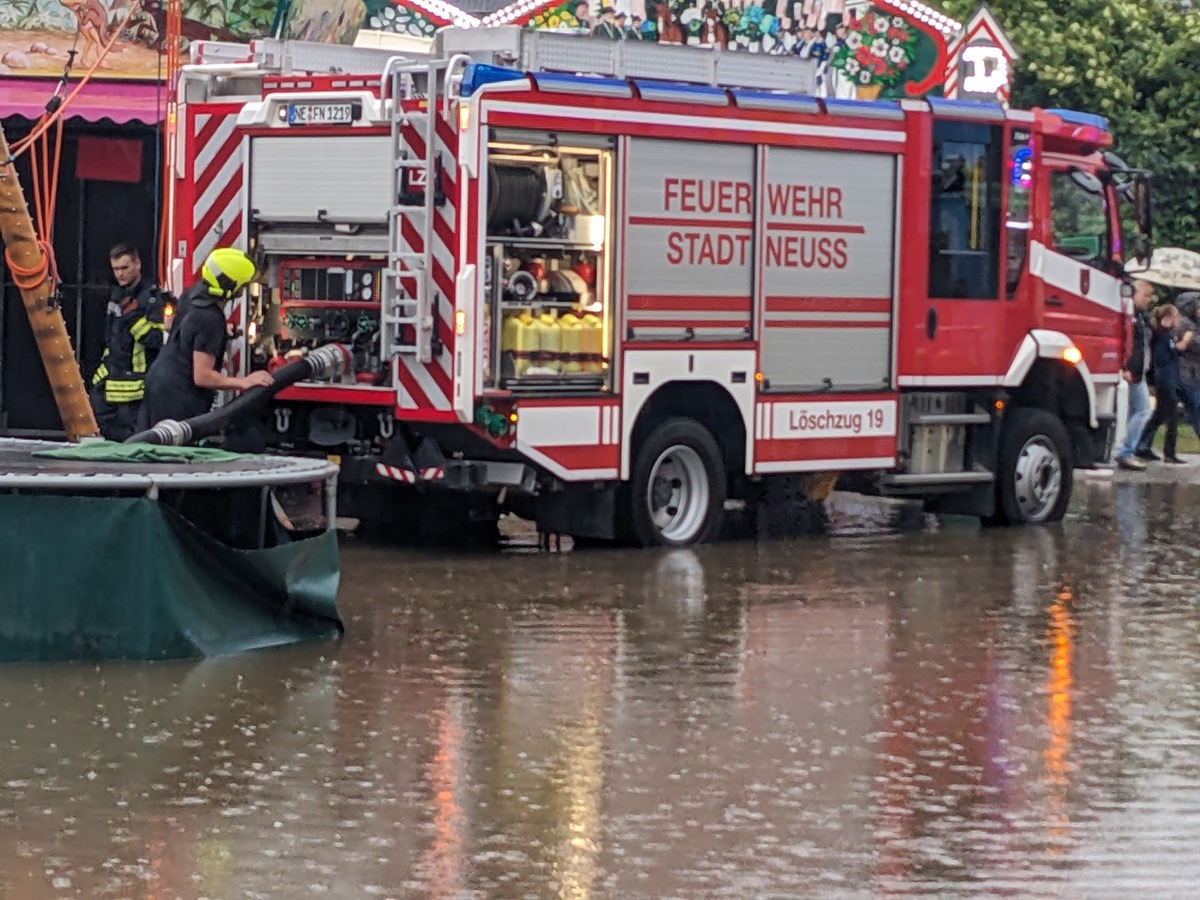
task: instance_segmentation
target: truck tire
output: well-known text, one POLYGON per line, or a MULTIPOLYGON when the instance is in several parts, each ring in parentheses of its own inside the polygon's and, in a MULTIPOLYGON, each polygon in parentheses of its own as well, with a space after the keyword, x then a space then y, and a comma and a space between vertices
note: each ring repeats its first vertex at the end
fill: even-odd
POLYGON ((1003 427, 997 474, 997 521, 1003 524, 1039 524, 1061 521, 1071 498, 1073 464, 1069 437, 1061 419, 1042 409, 1016 408, 1007 415, 1003 427))
POLYGON ((726 495, 726 479, 720 449, 710 432, 694 420, 680 417, 667 420, 653 430, 637 449, 630 482, 624 493, 632 541, 642 546, 685 546, 710 541, 719 532, 726 495))

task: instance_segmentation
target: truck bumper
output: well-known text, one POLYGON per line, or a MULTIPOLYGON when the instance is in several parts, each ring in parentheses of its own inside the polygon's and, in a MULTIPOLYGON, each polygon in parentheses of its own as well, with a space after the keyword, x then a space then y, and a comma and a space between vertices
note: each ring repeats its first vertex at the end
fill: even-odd
POLYGON ((532 493, 537 488, 538 477, 534 468, 519 462, 503 462, 480 460, 445 460, 442 465, 418 468, 392 465, 383 462, 376 456, 355 456, 342 459, 340 481, 349 484, 401 484, 415 487, 461 491, 499 491, 504 488, 532 493))

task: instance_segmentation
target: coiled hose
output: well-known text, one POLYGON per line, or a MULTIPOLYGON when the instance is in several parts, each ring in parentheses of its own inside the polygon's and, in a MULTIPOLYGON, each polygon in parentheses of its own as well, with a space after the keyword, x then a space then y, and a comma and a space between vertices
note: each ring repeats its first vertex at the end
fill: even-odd
POLYGON ((501 233, 515 223, 522 228, 527 228, 541 217, 546 198, 547 185, 544 166, 489 163, 489 171, 487 215, 489 232, 501 233))
POLYGON ((173 446, 183 446, 212 435, 244 414, 286 388, 300 381, 324 377, 336 377, 351 370, 352 358, 349 349, 343 345, 337 343, 324 345, 277 370, 271 386, 251 388, 224 406, 181 422, 168 419, 157 423, 149 429, 132 435, 123 443, 144 443, 173 446))

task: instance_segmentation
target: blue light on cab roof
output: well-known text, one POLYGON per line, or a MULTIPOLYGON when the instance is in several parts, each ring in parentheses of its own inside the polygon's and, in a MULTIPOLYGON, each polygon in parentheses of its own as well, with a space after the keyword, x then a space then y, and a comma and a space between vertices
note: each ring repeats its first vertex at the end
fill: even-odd
POLYGON ((1108 121, 1105 117, 1095 114, 1060 108, 1045 109, 1045 113, 1056 115, 1066 123, 1070 124, 1094 127, 1107 133, 1110 129, 1108 121))

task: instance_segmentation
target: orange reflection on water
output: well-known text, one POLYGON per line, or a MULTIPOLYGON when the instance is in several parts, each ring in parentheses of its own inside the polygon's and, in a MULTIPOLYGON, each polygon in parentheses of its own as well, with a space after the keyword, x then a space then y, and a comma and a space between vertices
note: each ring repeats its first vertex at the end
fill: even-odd
POLYGON ((428 777, 434 800, 434 837, 424 862, 430 874, 428 895, 432 900, 460 896, 465 888, 463 881, 463 813, 458 801, 455 790, 462 764, 463 727, 455 709, 460 701, 452 691, 438 712, 436 752, 429 766, 428 777))
POLYGON ((1073 589, 1064 586, 1048 609, 1047 633, 1050 651, 1046 690, 1047 700, 1046 719, 1048 738, 1043 755, 1047 793, 1047 819, 1048 853, 1057 854, 1063 851, 1063 842, 1069 837, 1070 820, 1067 808, 1067 794, 1069 787, 1072 722, 1072 664, 1074 619, 1069 609, 1075 600, 1073 589))

